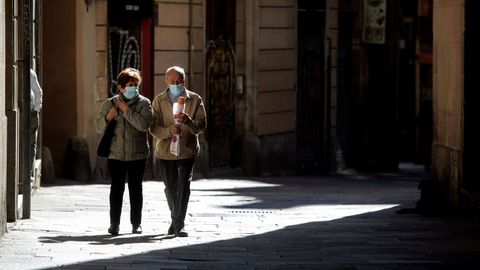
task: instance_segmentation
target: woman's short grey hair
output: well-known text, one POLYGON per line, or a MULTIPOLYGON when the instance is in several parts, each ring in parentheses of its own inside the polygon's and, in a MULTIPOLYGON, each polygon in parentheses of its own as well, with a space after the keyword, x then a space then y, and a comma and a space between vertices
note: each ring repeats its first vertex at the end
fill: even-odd
POLYGON ((180 74, 181 74, 182 78, 182 80, 185 80, 185 73, 184 69, 178 66, 172 66, 168 68, 167 69, 165 75, 166 80, 167 78, 168 73, 172 70, 174 70, 180 74))

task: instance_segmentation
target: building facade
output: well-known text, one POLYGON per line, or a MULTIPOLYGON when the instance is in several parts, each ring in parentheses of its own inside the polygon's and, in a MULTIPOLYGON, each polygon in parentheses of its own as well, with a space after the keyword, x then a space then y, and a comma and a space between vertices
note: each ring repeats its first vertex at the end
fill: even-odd
POLYGON ((30 200, 32 192, 39 183, 35 180, 31 174, 33 166, 30 159, 30 69, 36 69, 35 62, 35 45, 37 40, 33 34, 36 28, 35 1, 14 1, 8 0, 0 2, 0 34, 3 38, 0 47, 0 105, 1 109, 0 114, 1 129, 0 138, 0 148, 2 152, 0 160, 0 199, 1 203, 0 212, 0 230, 2 234, 6 229, 6 222, 14 222, 18 217, 30 218, 30 200))
POLYGON ((91 124, 101 102, 116 91, 114 87, 115 77, 119 70, 127 65, 139 68, 144 76, 143 94, 151 99, 165 89, 164 80, 166 67, 173 65, 184 66, 187 72, 187 86, 204 97, 209 118, 207 132, 201 136, 202 152, 197 169, 198 177, 218 168, 242 167, 244 173, 255 175, 264 174, 293 174, 297 168, 297 130, 302 130, 302 157, 309 168, 319 169, 329 158, 330 149, 326 134, 330 134, 333 123, 327 119, 335 109, 331 104, 327 89, 335 87, 334 80, 326 79, 333 76, 334 65, 326 69, 325 50, 328 49, 330 59, 335 59, 336 1, 321 1, 305 4, 299 9, 296 1, 250 1, 246 0, 230 1, 200 0, 136 1, 132 0, 116 1, 101 0, 91 1, 76 1, 76 5, 62 1, 48 0, 42 2, 43 28, 56 30, 43 32, 43 56, 44 83, 47 88, 43 127, 43 144, 51 150, 57 176, 61 175, 69 137, 80 136, 87 140, 93 177, 104 174, 104 162, 95 156, 95 149, 99 138, 91 124), (308 77, 322 76, 322 82, 304 86, 313 94, 301 96, 306 106, 298 106, 297 64, 298 42, 297 20, 299 12, 310 17, 311 21, 319 24, 318 37, 313 38, 307 34, 308 22, 302 24, 305 39, 311 39, 313 48, 300 48, 303 54, 314 53, 319 61, 310 61, 302 70, 305 82, 309 82, 308 77), (297 121, 298 110, 309 117, 301 118, 308 121, 297 121), (328 48, 323 46, 325 40, 331 41, 328 48), (62 40, 57 39, 58 33, 62 33, 62 40))

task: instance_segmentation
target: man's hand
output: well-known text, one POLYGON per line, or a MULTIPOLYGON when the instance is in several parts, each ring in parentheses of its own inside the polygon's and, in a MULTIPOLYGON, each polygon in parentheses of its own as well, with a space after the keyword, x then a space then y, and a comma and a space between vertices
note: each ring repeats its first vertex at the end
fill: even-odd
POLYGON ((181 126, 179 125, 175 125, 177 124, 171 126, 171 133, 174 134, 179 134, 180 136, 181 132, 181 126))
POLYGON ((191 119, 189 115, 183 112, 178 112, 180 113, 176 114, 175 119, 180 122, 184 124, 188 124, 191 120, 191 119))

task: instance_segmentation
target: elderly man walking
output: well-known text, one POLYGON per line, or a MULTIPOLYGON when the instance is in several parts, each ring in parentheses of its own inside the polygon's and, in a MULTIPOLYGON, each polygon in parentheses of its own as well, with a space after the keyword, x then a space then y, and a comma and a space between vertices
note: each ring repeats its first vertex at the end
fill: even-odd
POLYGON ((153 116, 153 124, 150 129, 151 134, 156 138, 155 156, 159 165, 160 173, 165 185, 165 192, 167 201, 171 215, 171 224, 168 230, 169 235, 174 235, 178 237, 187 237, 188 235, 184 228, 184 224, 190 193, 190 183, 192 179, 194 163, 200 152, 200 147, 198 135, 206 129, 206 115, 204 105, 201 96, 185 88, 185 72, 183 68, 176 66, 167 68, 165 81, 167 89, 155 97, 152 104, 153 116), (173 105, 180 99, 185 99, 184 110, 175 114, 175 120, 173 113, 173 105), (177 151, 171 151, 172 138, 174 143, 178 144, 177 151))

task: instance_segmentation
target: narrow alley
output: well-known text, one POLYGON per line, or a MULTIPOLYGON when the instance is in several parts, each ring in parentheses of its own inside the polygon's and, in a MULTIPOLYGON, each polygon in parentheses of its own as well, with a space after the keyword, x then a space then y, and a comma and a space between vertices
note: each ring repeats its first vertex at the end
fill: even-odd
POLYGON ((54 186, 43 186, 32 198, 32 218, 9 224, 8 231, 0 243, 0 269, 242 269, 476 269, 480 261, 480 223, 470 216, 448 215, 427 216, 416 213, 397 214, 398 210, 414 207, 420 196, 418 184, 426 175, 416 167, 410 166, 398 174, 324 176, 318 177, 234 178, 200 179, 192 183, 192 194, 185 226, 190 236, 186 238, 174 238, 165 234, 169 225, 168 210, 161 181, 145 181, 144 186, 143 235, 130 234, 128 195, 125 197, 120 236, 113 237, 107 233, 108 223, 108 199, 109 185, 105 183, 88 184, 64 180, 54 186))

